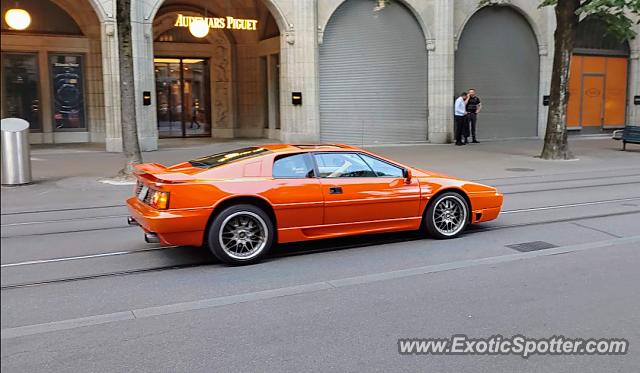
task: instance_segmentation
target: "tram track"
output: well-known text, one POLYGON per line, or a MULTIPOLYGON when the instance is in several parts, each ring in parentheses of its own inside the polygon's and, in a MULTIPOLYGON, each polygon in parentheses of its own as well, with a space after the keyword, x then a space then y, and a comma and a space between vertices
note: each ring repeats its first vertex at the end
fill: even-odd
POLYGON ((71 208, 73 207, 54 209, 37 210, 25 211, 16 211, 12 212, 0 213, 0 216, 9 216, 22 215, 43 213, 64 212, 78 211, 89 210, 126 207, 126 204, 119 204, 117 205, 106 205, 86 207, 79 207, 71 208))
MULTIPOLYGON (((120 219, 119 218, 125 219, 129 214, 118 214, 116 215, 93 216, 43 220, 6 223, 0 224, 4 228, 47 224, 84 221, 95 220, 120 219)), ((553 188, 503 192, 504 196, 532 193, 536 193, 556 191, 607 187, 629 185, 639 185, 640 181, 630 181, 632 182, 611 183, 590 185, 553 188)), ((98 230, 93 228, 77 229, 49 232, 8 235, 3 235, 2 238, 23 237, 44 235, 70 233, 93 231, 98 230)), ((108 227, 97 229, 117 229, 128 228, 128 226, 123 224, 122 226, 108 227)), ((525 183, 528 185, 538 183, 525 183)))
MULTIPOLYGON (((269 256, 275 258, 329 252, 362 247, 414 241, 423 239, 422 235, 416 232, 402 232, 382 235, 373 235, 350 242, 349 238, 326 240, 324 246, 322 241, 316 241, 317 248, 308 248, 308 244, 301 248, 295 248, 300 244, 288 244, 294 248, 289 250, 277 250, 269 256), (326 245, 327 241, 339 243, 326 245), (340 241, 349 243, 340 245, 340 241)), ((95 274, 58 278, 47 280, 1 285, 0 290, 10 290, 38 286, 87 280, 99 278, 123 276, 142 273, 172 270, 205 266, 215 262, 212 257, 211 260, 196 262, 108 272, 95 274)), ((472 226, 469 231, 478 233, 532 226, 570 222, 629 215, 640 214, 640 208, 628 211, 597 214, 592 214, 587 216, 551 219, 523 223, 505 224, 493 226, 472 226)), ((163 246, 147 249, 101 253, 82 256, 66 257, 2 264, 2 268, 13 268, 40 264, 55 263, 121 256, 151 252, 156 252, 181 248, 176 246, 163 246)), ((547 209, 561 209, 609 203, 614 203, 632 200, 639 200, 639 197, 602 201, 597 201, 581 204, 574 204, 547 206, 543 206, 533 209, 525 209, 505 210, 503 214, 510 214, 540 211, 547 209)))
MULTIPOLYGON (((491 181, 506 180, 513 180, 535 178, 541 178, 559 176, 565 176, 574 174, 578 175, 586 173, 584 172, 569 172, 558 174, 530 175, 513 176, 492 178, 470 179, 475 182, 486 183, 498 188, 525 185, 570 182, 574 182, 592 180, 610 179, 640 176, 640 173, 622 174, 603 176, 594 176, 553 180, 519 182, 517 183, 495 183, 491 181)), ((102 209, 121 208, 125 208, 127 204, 114 204, 110 205, 102 205, 86 207, 69 207, 54 209, 49 209, 22 211, 0 212, 0 216, 12 216, 49 213, 82 211, 102 209)), ((615 184, 593 185, 597 187, 602 186, 617 185, 619 184, 615 184)), ((584 186, 572 187, 574 186, 561 189, 569 189, 590 186, 584 186)), ((632 170, 637 171, 639 168, 626 168, 625 170, 632 170)), ((519 191, 516 193, 524 193, 529 191, 519 191)), ((626 185, 626 182, 618 185, 626 185)), ((593 173, 598 173, 598 171, 593 171, 593 173)), ((560 189, 551 189, 555 191, 560 189)), ((78 221, 83 218, 77 218, 78 221)))

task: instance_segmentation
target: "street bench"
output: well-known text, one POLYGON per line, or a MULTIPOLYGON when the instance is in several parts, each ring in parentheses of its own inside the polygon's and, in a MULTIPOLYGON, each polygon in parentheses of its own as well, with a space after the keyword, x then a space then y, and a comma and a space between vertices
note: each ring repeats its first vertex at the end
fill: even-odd
POLYGON ((613 135, 613 139, 617 140, 621 140, 623 144, 622 150, 626 150, 626 143, 640 144, 640 126, 627 126, 622 130, 614 131, 613 135))

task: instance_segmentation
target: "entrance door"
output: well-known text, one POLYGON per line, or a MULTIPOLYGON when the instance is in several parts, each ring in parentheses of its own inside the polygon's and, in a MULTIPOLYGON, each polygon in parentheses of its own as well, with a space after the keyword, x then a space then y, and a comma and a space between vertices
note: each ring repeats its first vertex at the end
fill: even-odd
POLYGON ((38 66, 36 54, 26 54, 2 53, 2 76, 3 88, 2 97, 2 117, 12 117, 21 118, 29 122, 31 130, 41 130, 41 125, 38 66))
POLYGON ((582 118, 582 126, 600 126, 603 124, 604 76, 600 75, 583 75, 582 118))
POLYGON ((569 83, 569 100, 567 108, 567 125, 569 129, 590 129, 623 127, 625 123, 626 95, 627 85, 627 57, 590 56, 573 55, 571 59, 571 67, 569 83))
POLYGON ((196 58, 154 58, 156 77, 157 112, 159 136, 163 138, 170 137, 188 137, 211 136, 211 128, 209 102, 209 75, 208 60, 196 58))

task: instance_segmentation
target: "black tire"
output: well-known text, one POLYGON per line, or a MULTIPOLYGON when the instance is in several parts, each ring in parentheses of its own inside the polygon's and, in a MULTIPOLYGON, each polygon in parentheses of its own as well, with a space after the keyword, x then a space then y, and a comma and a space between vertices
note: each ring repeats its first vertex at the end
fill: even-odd
POLYGON ((423 217, 424 226, 427 234, 431 237, 438 239, 450 239, 458 237, 465 229, 469 222, 470 211, 469 206, 465 198, 460 193, 454 192, 446 192, 437 196, 432 200, 430 201, 423 217), (459 224, 461 225, 455 224, 455 225, 450 232, 446 232, 441 225, 436 224, 436 209, 440 209, 437 214, 442 214, 441 207, 446 206, 447 203, 460 209, 459 224))
POLYGON ((213 255, 222 262, 234 265, 245 265, 257 263, 268 253, 274 243, 275 229, 272 220, 267 213, 257 206, 246 204, 241 204, 228 207, 223 210, 213 219, 208 230, 207 237, 208 246, 213 255), (240 253, 243 249, 254 250, 254 238, 258 241, 258 235, 253 233, 250 224, 255 225, 264 235, 262 243, 256 245, 255 251, 244 252, 240 253), (243 220, 248 223, 243 226, 243 220), (234 226, 234 222, 240 223, 234 226))

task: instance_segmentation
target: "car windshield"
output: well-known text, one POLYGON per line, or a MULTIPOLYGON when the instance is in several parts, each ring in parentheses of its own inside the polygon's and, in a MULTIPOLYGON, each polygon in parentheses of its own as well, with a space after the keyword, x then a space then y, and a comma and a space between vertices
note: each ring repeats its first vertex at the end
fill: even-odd
POLYGON ((215 154, 188 161, 192 166, 202 168, 213 168, 237 161, 249 158, 270 152, 268 149, 257 147, 246 147, 248 148, 243 148, 215 154))

